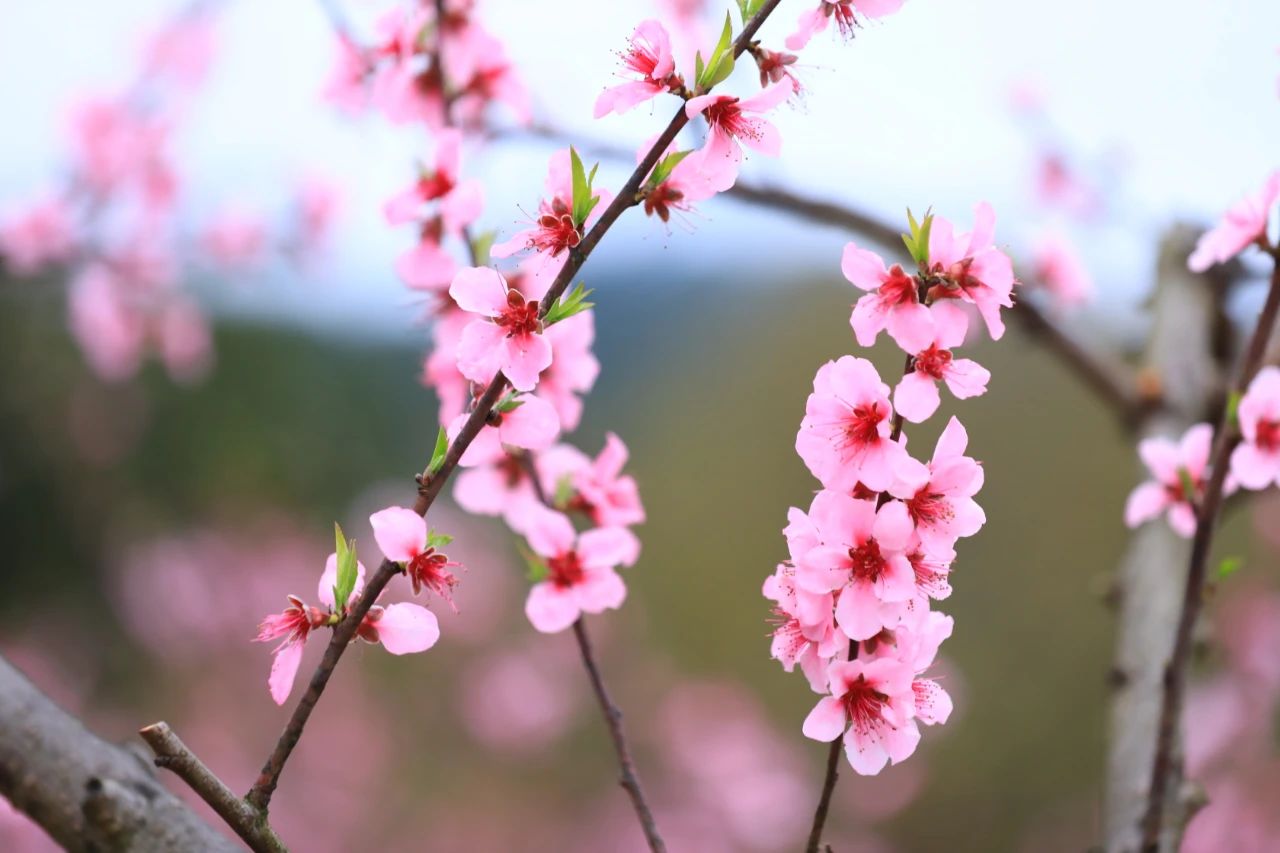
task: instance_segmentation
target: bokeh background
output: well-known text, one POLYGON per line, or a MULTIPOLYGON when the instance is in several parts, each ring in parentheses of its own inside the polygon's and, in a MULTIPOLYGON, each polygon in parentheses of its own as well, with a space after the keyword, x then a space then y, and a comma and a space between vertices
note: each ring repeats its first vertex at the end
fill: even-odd
MULTIPOLYGON (((434 439, 436 403, 418 382, 426 338, 419 305, 398 285, 391 265, 409 237, 384 227, 379 209, 425 149, 420 132, 342 116, 319 99, 333 40, 319 5, 229 3, 217 21, 217 62, 175 140, 192 230, 230 203, 268 217, 287 207, 301 178, 334 184, 342 212, 319 255, 301 268, 268 260, 239 269, 193 268, 190 283, 214 318, 214 364, 199 382, 176 382, 154 363, 126 382, 105 382, 89 370, 67 330, 61 277, 0 279, 0 535, 5 543, 0 650, 104 737, 117 740, 162 717, 234 788, 246 789, 288 715, 265 691, 269 648, 248 641, 289 591, 310 594, 339 520, 371 561, 370 511, 405 501, 434 439)), ((761 583, 786 550, 780 533, 788 506, 807 506, 815 484, 791 448, 815 367, 857 348, 845 319, 855 295, 837 269, 845 235, 717 199, 669 230, 635 216, 612 233, 584 274, 596 293, 599 378, 574 443, 594 453, 609 430, 626 438, 648 512, 626 608, 589 622, 674 850, 794 850, 807 829, 826 749, 798 731, 815 696, 770 660, 761 583)), ((841 45, 823 34, 802 62, 808 98, 778 118, 786 143, 781 161, 750 160, 743 178, 788 185, 894 218, 907 203, 967 221, 972 203, 989 197, 1001 215, 998 236, 1023 260, 1047 227, 1072 235, 1097 285, 1093 303, 1061 318, 1071 329, 1137 358, 1159 234, 1176 219, 1206 223, 1277 164, 1280 8, 1266 2, 1194 3, 956 4, 911 0, 902 13, 841 45), (1047 162, 1058 162, 1092 200, 1084 213, 1053 206, 1042 193, 1047 162)), ((986 473, 987 528, 960 546, 943 671, 958 710, 947 727, 928 730, 918 755, 872 780, 842 774, 833 821, 835 850, 1080 850, 1097 838, 1112 624, 1104 593, 1126 540, 1121 507, 1139 472, 1128 434, 1055 358, 1016 328, 1002 342, 973 347, 994 377, 988 395, 941 411, 962 416, 986 473)), ((358 646, 340 668, 273 802, 273 823, 297 850, 633 850, 641 841, 614 778, 613 758, 570 637, 536 635, 520 612, 526 585, 515 545, 499 521, 467 517, 446 501, 432 512, 468 569, 435 650, 403 659, 358 646)), ((0 35, 0 208, 57 178, 66 103, 129 79, 141 36, 175 7, 154 1, 101 5, 57 2, 8 8, 0 35)), ((582 138, 631 145, 651 134, 660 110, 592 124, 589 107, 632 23, 656 12, 650 5, 486 0, 485 23, 506 40, 542 118, 582 138)), ((478 150, 463 169, 487 183, 486 224, 507 232, 535 203, 550 145, 516 135, 478 150)), ((1264 600, 1276 576, 1277 503, 1267 494, 1233 511, 1219 549, 1246 558, 1214 601, 1264 600)), ((15 815, 0 827, 5 849, 45 849, 15 815)), ((780 38, 808 3, 787 3, 766 32, 780 38)), ((1260 292, 1246 283, 1232 311, 1247 317, 1260 292)), ((354 1, 347 11, 366 30, 375 7, 354 1)), ((891 376, 900 357, 887 348, 869 355, 891 376)), ((943 417, 910 435, 929 447, 943 417)))

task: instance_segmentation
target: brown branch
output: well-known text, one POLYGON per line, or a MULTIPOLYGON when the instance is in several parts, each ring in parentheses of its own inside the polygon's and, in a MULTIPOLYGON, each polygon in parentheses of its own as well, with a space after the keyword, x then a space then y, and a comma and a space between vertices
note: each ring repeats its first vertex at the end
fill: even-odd
POLYGON ((281 853, 286 849, 267 823, 263 814, 235 794, 197 758, 164 721, 140 729, 139 733, 155 754, 155 764, 173 772, 189 785, 237 834, 256 853, 281 853))
POLYGON ((40 826, 57 844, 77 853, 108 850, 123 853, 182 850, 231 852, 241 848, 230 839, 208 824, 159 783, 153 768, 133 749, 106 742, 87 730, 84 725, 45 696, 5 659, 0 656, 0 795, 40 826))
MULTIPOLYGON (((627 792, 650 849, 654 853, 662 853, 666 848, 651 808, 646 800, 623 727, 623 713, 611 698, 599 669, 585 623, 585 617, 580 617, 573 626, 583 663, 590 680, 611 738, 619 766, 619 783, 627 792)), ((551 509, 555 508, 542 486, 532 456, 526 453, 521 456, 521 461, 532 483, 535 494, 541 503, 551 509)))
MULTIPOLYGON (((310 684, 246 799, 265 815, 282 771, 333 671, 363 618, 391 578, 400 571, 397 566, 384 560, 366 587, 361 597, 335 629, 322 661, 313 675, 310 684)), ((576 248, 569 250, 566 262, 542 301, 540 315, 544 317, 552 304, 563 292, 584 264, 594 248, 625 210, 637 204, 636 194, 644 180, 688 119, 683 104, 610 204, 576 248)), ((457 436, 451 442, 442 465, 436 473, 423 472, 414 510, 425 516, 466 450, 485 425, 507 386, 507 379, 499 372, 478 400, 457 436)), ((734 44, 735 57, 742 53, 766 18, 774 11, 781 0, 766 0, 760 11, 746 25, 734 44)))
MULTIPOLYGON (((1202 608, 1204 587, 1211 545, 1221 507, 1231 453, 1241 440, 1238 427, 1232 423, 1229 407, 1225 407, 1217 427, 1211 461, 1211 476, 1197 510, 1197 523, 1173 650, 1165 671, 1155 754, 1152 766, 1147 808, 1143 821, 1143 850, 1158 851, 1166 833, 1172 832, 1176 838, 1179 827, 1167 825, 1164 819, 1166 800, 1171 776, 1181 771, 1175 768, 1174 746, 1180 722, 1192 644, 1192 631, 1202 608)), ((1234 394, 1243 394, 1260 368, 1280 310, 1280 252, 1273 252, 1275 266, 1264 306, 1240 364, 1233 388, 1234 394)))
POLYGON ((613 702, 602 679, 585 626, 584 617, 580 617, 572 626, 581 654, 583 662, 609 731, 619 765, 619 782, 629 795, 650 849, 654 853, 663 853, 666 848, 651 810, 645 798, 639 778, 636 772, 622 724, 623 713, 613 702))

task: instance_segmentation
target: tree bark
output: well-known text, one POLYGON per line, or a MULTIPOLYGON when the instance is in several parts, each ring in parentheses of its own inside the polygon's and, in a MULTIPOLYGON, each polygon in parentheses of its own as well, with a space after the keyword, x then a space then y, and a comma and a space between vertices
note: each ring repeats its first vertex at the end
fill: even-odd
MULTIPOLYGON (((1116 586, 1118 617, 1105 796, 1104 841, 1108 853, 1127 853, 1141 849, 1141 820, 1145 812, 1160 709, 1164 671, 1170 655, 1181 608, 1190 543, 1173 532, 1162 518, 1136 529, 1119 568, 1116 586)), ((1138 437, 1179 436, 1191 425, 1206 418, 1220 401, 1219 288, 1187 270, 1186 261, 1197 232, 1180 225, 1167 234, 1161 244, 1152 309, 1152 329, 1146 354, 1147 366, 1163 391, 1163 407, 1141 424, 1138 437)), ((1175 851, 1186 818, 1181 779, 1170 785, 1165 815, 1172 832, 1165 833, 1159 850, 1175 851)))
POLYGON ((150 763, 128 748, 102 741, 44 695, 4 658, 0 656, 0 793, 67 850, 88 853, 150 853, 154 851, 237 851, 241 847, 209 825, 160 784, 150 763))

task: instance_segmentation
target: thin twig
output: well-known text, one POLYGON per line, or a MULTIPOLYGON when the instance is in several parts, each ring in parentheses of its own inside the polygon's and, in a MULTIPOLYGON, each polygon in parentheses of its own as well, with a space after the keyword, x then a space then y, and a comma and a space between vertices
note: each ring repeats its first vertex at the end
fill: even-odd
MULTIPOLYGON (((1162 702, 1147 807, 1142 826, 1143 850, 1158 851, 1165 828, 1163 819, 1170 777, 1175 768, 1174 746, 1180 721, 1192 646, 1192 631, 1202 608, 1204 587, 1211 545, 1222 503, 1230 456, 1240 440, 1239 430, 1231 419, 1230 406, 1226 406, 1219 420, 1211 460, 1211 474, 1197 512, 1197 521, 1180 617, 1163 683, 1162 702)), ((1234 394, 1243 394, 1260 368, 1280 310, 1280 250, 1272 251, 1275 264, 1267 296, 1233 384, 1234 394)))
POLYGON ((271 829, 262 813, 233 792, 187 747, 165 722, 158 722, 141 729, 139 733, 155 754, 155 765, 170 770, 186 782, 236 833, 256 853, 284 853, 287 849, 271 829))
MULTIPOLYGON (((384 560, 370 581, 361 597, 335 629, 323 659, 254 786, 246 797, 247 801, 265 814, 281 773, 333 671, 364 617, 389 580, 400 571, 397 566, 384 560)), ((543 317, 581 268, 594 248, 625 210, 637 204, 636 195, 641 185, 688 119, 682 105, 609 205, 576 248, 569 250, 564 265, 542 301, 539 315, 543 317)), ((437 472, 424 471, 419 478, 420 486, 414 509, 420 515, 425 515, 457 466, 463 454, 484 427, 491 413, 507 387, 507 378, 499 372, 478 400, 463 426, 448 448, 444 461, 437 472)), ((766 18, 775 10, 781 0, 766 0, 760 11, 747 23, 734 45, 735 57, 742 53, 766 18)))
POLYGON ((650 849, 654 853, 663 853, 666 848, 651 810, 645 798, 630 752, 622 724, 622 713, 610 698, 596 662, 592 646, 585 627, 584 618, 580 618, 572 625, 586 670, 610 733, 619 766, 619 782, 629 795, 650 849))
MULTIPOLYGON (((622 724, 623 713, 611 699, 596 661, 584 618, 580 617, 573 626, 583 663, 590 680, 612 740, 619 767, 619 783, 628 793, 650 849, 654 853, 660 853, 666 849, 651 808, 647 802, 622 724)), ((521 455, 521 462, 531 480, 535 494, 541 503, 551 509, 555 508, 542 486, 532 456, 526 453, 521 455)))

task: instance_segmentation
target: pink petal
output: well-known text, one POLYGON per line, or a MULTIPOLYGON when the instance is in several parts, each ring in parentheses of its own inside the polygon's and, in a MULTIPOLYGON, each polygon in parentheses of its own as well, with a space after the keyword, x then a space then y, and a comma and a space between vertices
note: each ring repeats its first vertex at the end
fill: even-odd
POLYGON ((394 506, 379 511, 371 515, 369 519, 378 546, 388 560, 397 563, 405 563, 411 561, 421 553, 425 545, 428 533, 426 520, 411 509, 394 506))
POLYGON ((457 272, 449 289, 450 295, 463 310, 489 317, 496 317, 506 310, 508 304, 506 282, 496 270, 489 268, 466 267, 457 272))
POLYGON ((502 344, 502 353, 501 364, 503 372, 517 391, 531 391, 536 387, 540 373, 552 364, 552 346, 541 334, 531 333, 521 333, 506 337, 502 344))
POLYGON ((888 762, 889 756, 881 740, 879 727, 874 726, 864 731, 851 730, 845 738, 845 751, 852 767, 860 775, 877 775, 888 762))
POLYGON ((412 603, 398 603, 385 607, 381 617, 375 624, 379 641, 390 654, 399 655, 425 651, 433 646, 439 639, 440 633, 437 619, 433 613, 425 608, 412 603))
POLYGON ((531 548, 539 555, 549 558, 560 556, 574 549, 576 534, 570 520, 562 513, 544 508, 540 512, 532 513, 525 531, 525 535, 531 548))
POLYGON ((424 204, 416 182, 412 186, 398 193, 385 203, 383 210, 385 217, 389 224, 396 225, 411 221, 417 218, 424 204))
POLYGON ((584 566, 589 569, 599 569, 612 568, 622 564, 634 563, 638 544, 634 535, 624 528, 616 527, 605 527, 585 531, 579 536, 577 550, 584 566))
POLYGON ((889 501, 877 511, 872 533, 877 542, 885 549, 899 551, 906 549, 915 528, 906 506, 898 501, 889 501))
POLYGON ((281 645, 275 652, 268 682, 270 694, 277 705, 283 705, 291 690, 303 654, 304 644, 300 641, 289 641, 281 645))
POLYGON ((543 633, 555 633, 563 630, 573 624, 581 614, 576 598, 570 590, 560 588, 549 582, 541 582, 532 587, 526 600, 525 611, 527 617, 535 629, 543 633))
POLYGON ((935 380, 929 376, 918 371, 913 371, 902 378, 894 391, 893 404, 895 411, 912 423, 922 423, 935 413, 940 404, 940 397, 935 380))
POLYGON ((554 408, 550 404, 536 396, 525 395, 520 398, 522 404, 515 409, 502 415, 502 421, 499 430, 502 443, 516 447, 532 450, 542 450, 554 443, 559 434, 560 428, 559 420, 554 408))
POLYGON ((610 113, 622 114, 663 92, 665 88, 646 81, 633 81, 606 89, 596 100, 594 108, 594 117, 598 119, 610 113))
POLYGON ((486 384, 491 381, 498 371, 503 354, 503 348, 507 339, 505 330, 486 319, 476 318, 464 328, 455 350, 458 371, 469 380, 482 384, 486 384))
POLYGON ((460 184, 441 201, 440 209, 446 231, 456 235, 461 233, 462 229, 479 218, 483 210, 484 197, 482 182, 470 180, 460 184))
POLYGON ((886 328, 890 335, 903 351, 913 355, 926 349, 933 343, 935 336, 934 317, 929 308, 918 303, 895 306, 888 314, 886 328))
POLYGON ((802 731, 806 737, 823 742, 831 742, 844 733, 848 724, 843 704, 836 697, 829 696, 821 698, 803 722, 802 731))
POLYGON ((850 242, 845 245, 842 255, 841 268, 844 277, 851 283, 863 290, 876 291, 888 276, 888 271, 879 255, 869 250, 863 249, 850 242))
POLYGON ((1280 454, 1263 452, 1255 444, 1241 444, 1233 451, 1230 461, 1231 474, 1238 480, 1240 485, 1247 489, 1256 490, 1264 489, 1275 483, 1280 475, 1280 454))
POLYGON ((1196 515, 1189 503, 1179 502, 1170 506, 1168 513, 1168 521, 1174 532, 1185 538, 1191 538, 1195 533, 1197 525, 1196 515))
POLYGON ((574 587, 574 593, 582 611, 588 613, 600 613, 607 609, 615 609, 621 606, 626 596, 626 587, 621 578, 612 568, 597 570, 591 570, 586 572, 582 583, 574 587))

